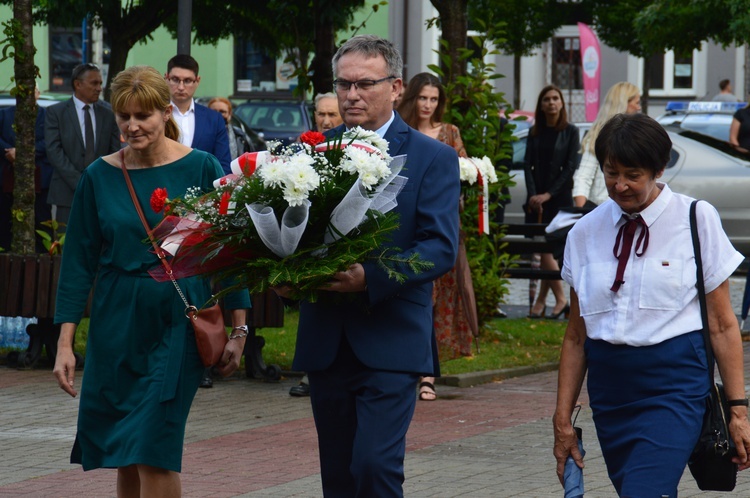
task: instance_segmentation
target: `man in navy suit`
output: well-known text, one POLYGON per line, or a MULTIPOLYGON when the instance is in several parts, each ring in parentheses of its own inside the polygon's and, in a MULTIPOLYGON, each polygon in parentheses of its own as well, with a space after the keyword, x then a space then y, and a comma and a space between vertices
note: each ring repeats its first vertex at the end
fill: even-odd
POLYGON ((72 99, 47 107, 45 121, 45 134, 48 159, 53 168, 48 197, 48 202, 52 205, 55 219, 61 223, 67 223, 75 190, 83 170, 97 158, 120 150, 120 134, 110 104, 99 100, 103 83, 100 69, 95 64, 85 63, 77 66, 73 69, 71 79, 74 91, 72 99), (93 129, 93 144, 87 144, 87 121, 93 129))
MULTIPOLYGON (((13 170, 16 157, 16 133, 14 127, 16 106, 11 106, 0 111, 0 169, 3 173, 0 177, 0 185, 2 189, 0 196, 0 247, 9 250, 11 239, 11 209, 13 200, 14 174, 13 170)), ((42 106, 37 106, 37 116, 35 124, 35 224, 37 229, 46 229, 39 223, 52 219, 51 211, 47 198, 52 172, 52 168, 47 158, 44 130, 45 110, 42 106)), ((36 252, 43 252, 44 248, 41 242, 41 238, 37 236, 36 252)), ((38 86, 35 90, 35 98, 39 100, 40 92, 38 86)))
POLYGON ((210 153, 217 158, 226 174, 231 174, 230 165, 231 161, 228 136, 224 120, 219 113, 202 105, 195 103, 193 97, 200 83, 199 68, 198 62, 188 54, 178 54, 168 61, 168 70, 165 77, 169 85, 174 117, 180 129, 180 142, 189 147, 210 153))
POLYGON ((370 35, 361 35, 348 40, 333 57, 334 84, 344 125, 327 132, 332 137, 356 126, 375 131, 389 142, 389 155, 408 155, 402 174, 409 180, 397 199, 400 225, 388 245, 395 254, 407 256, 415 253, 435 266, 419 274, 402 269, 407 281, 400 283, 390 277, 373 261, 365 261, 335 275, 327 290, 315 303, 301 302, 294 368, 309 374, 312 407, 318 435, 323 489, 325 497, 397 497, 403 495, 405 438, 416 404, 416 389, 419 376, 434 376, 439 370, 432 323, 432 281, 451 269, 456 259, 458 232, 459 170, 456 152, 451 148, 410 128, 392 109, 403 85, 401 56, 389 41, 370 35), (332 293, 354 293, 353 300, 340 300, 332 293))

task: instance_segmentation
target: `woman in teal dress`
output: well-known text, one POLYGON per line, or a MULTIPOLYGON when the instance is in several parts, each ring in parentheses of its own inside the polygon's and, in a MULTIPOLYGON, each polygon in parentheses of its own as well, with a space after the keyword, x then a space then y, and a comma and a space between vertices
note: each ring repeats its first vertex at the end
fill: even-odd
MULTIPOLYGON (((166 188, 170 197, 183 196, 189 187, 197 186, 206 191, 213 189, 212 182, 223 174, 215 157, 176 142, 179 132, 171 114, 169 90, 163 77, 153 67, 134 66, 118 74, 112 85, 112 105, 120 130, 128 145, 122 152, 100 158, 86 168, 77 187, 68 226, 57 297, 55 322, 62 325, 54 373, 61 388, 72 396, 77 395, 74 383, 75 363, 72 346, 75 329, 82 316, 92 287, 93 296, 78 421, 78 430, 71 457, 72 463, 82 463, 83 469, 118 468, 117 491, 118 497, 145 496, 176 497, 181 496, 180 473, 186 420, 203 371, 191 325, 184 315, 184 304, 171 282, 155 282, 146 271, 160 264, 151 247, 130 196, 121 168, 123 158, 149 225, 156 226, 162 217, 148 206, 151 195, 156 188, 166 188)), ((217 369, 227 376, 238 367, 245 340, 241 330, 234 330, 217 369)), ((210 281, 198 277, 179 279, 179 284, 191 304, 201 305, 211 298, 210 281)), ((245 325, 246 310, 250 305, 248 292, 240 292, 226 297, 234 328, 245 325)))

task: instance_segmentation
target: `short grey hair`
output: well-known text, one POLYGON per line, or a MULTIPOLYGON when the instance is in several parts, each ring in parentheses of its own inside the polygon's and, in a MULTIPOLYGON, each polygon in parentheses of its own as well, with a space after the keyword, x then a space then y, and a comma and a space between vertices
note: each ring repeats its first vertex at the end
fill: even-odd
POLYGON ((364 55, 369 58, 372 57, 382 56, 385 60, 388 71, 388 76, 393 76, 397 78, 402 78, 403 68, 403 61, 400 53, 391 42, 387 40, 374 35, 359 35, 350 39, 339 48, 332 60, 332 66, 334 77, 337 75, 337 64, 341 57, 349 53, 356 53, 364 55))
POLYGON ((318 106, 320 101, 325 98, 331 98, 335 100, 337 100, 337 96, 335 93, 331 92, 326 92, 328 93, 322 93, 317 95, 314 99, 315 108, 317 109, 318 106))

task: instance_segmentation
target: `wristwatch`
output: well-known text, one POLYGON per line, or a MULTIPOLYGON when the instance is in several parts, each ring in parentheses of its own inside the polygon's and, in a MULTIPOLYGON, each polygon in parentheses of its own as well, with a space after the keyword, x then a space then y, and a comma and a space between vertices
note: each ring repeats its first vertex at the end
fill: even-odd
POLYGON ((738 406, 743 406, 747 407, 749 405, 749 401, 748 398, 729 400, 728 399, 727 404, 729 407, 738 406))

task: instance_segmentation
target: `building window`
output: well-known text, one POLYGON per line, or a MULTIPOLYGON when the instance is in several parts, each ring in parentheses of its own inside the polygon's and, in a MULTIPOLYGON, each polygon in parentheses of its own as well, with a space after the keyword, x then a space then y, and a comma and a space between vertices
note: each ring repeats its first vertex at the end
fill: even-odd
POLYGON ((98 30, 98 40, 91 39, 96 36, 90 26, 88 30, 87 44, 84 44, 81 34, 83 30, 79 27, 75 28, 49 26, 49 90, 57 92, 73 92, 71 77, 73 68, 85 61, 100 64, 103 79, 106 83, 107 72, 110 59, 110 49, 109 38, 106 30, 98 30), (95 57, 94 51, 95 41, 101 42, 99 46, 101 51, 99 57, 95 57))
POLYGON ((562 89, 583 90, 582 68, 580 48, 580 41, 578 37, 553 37, 552 54, 552 83, 562 89))
POLYGON ((284 61, 283 57, 277 59, 268 55, 249 41, 238 38, 235 42, 235 73, 236 77, 235 86, 235 92, 240 95, 257 92, 274 92, 281 95, 291 95, 292 91, 296 86, 297 82, 296 76, 292 76, 294 69, 293 65, 284 61))
POLYGON ((654 96, 688 96, 696 94, 695 87, 695 53, 689 55, 685 57, 676 56, 674 52, 670 51, 663 54, 657 54, 650 59, 650 73, 649 77, 650 89, 650 94, 654 96))

